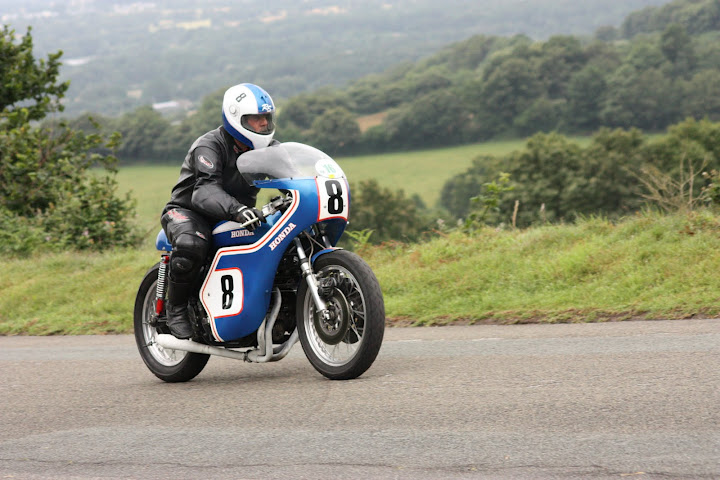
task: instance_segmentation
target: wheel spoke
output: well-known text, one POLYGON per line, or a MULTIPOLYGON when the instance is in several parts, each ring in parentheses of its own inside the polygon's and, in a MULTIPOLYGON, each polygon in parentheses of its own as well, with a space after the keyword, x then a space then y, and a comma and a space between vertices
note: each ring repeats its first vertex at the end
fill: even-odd
POLYGON ((356 335, 358 339, 362 339, 362 335, 358 330, 357 326, 354 324, 352 324, 350 328, 351 331, 356 335))
POLYGON ((187 353, 183 351, 165 349, 156 344, 155 340, 158 333, 156 327, 150 324, 150 318, 155 312, 155 297, 156 287, 154 283, 148 290, 143 309, 142 331, 146 345, 151 356, 162 365, 167 366, 174 366, 180 363, 185 357, 187 353))
POLYGON ((336 265, 331 265, 317 273, 319 278, 335 278, 337 287, 336 294, 344 296, 343 302, 346 302, 348 309, 342 314, 348 318, 341 318, 341 322, 347 322, 348 329, 342 340, 332 345, 325 343, 315 329, 315 320, 316 310, 309 291, 305 300, 305 319, 310 346, 318 357, 328 364, 336 366, 345 365, 356 355, 363 338, 362 332, 365 319, 365 305, 363 295, 359 285, 354 276, 342 266, 336 265))

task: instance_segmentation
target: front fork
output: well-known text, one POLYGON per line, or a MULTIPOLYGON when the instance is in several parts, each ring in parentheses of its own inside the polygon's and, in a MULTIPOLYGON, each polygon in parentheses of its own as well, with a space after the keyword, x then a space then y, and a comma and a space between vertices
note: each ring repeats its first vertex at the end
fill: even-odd
POLYGON ((301 240, 298 238, 294 238, 294 243, 296 247, 302 273, 307 283, 313 299, 317 311, 324 320, 328 321, 332 320, 332 315, 327 306, 319 294, 319 287, 317 279, 314 274, 310 260, 305 253, 301 240))

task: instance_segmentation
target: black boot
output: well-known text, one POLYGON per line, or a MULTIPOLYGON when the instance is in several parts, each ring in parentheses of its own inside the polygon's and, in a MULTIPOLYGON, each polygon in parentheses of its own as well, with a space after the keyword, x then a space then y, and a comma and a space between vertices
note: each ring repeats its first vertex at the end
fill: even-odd
POLYGON ((172 335, 179 339, 187 339, 192 338, 194 334, 193 327, 188 314, 188 308, 187 301, 193 284, 187 283, 177 283, 168 278, 168 301, 166 307, 166 323, 172 335))

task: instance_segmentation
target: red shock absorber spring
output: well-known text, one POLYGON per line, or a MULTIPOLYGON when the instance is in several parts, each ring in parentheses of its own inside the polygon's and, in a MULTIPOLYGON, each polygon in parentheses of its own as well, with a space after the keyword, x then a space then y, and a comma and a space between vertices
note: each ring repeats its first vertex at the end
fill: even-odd
POLYGON ((169 261, 169 255, 163 254, 161 258, 158 275, 156 290, 155 310, 157 315, 161 315, 164 309, 164 303, 166 287, 166 280, 167 268, 169 261))

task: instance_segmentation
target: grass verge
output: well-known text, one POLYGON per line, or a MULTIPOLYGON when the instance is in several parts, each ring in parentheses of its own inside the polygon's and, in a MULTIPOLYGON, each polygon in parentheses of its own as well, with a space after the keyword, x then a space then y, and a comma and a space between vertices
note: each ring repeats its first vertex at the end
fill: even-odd
MULTIPOLYGON (((419 245, 388 244, 367 248, 362 254, 376 272, 384 292, 387 314, 391 324, 412 324, 577 322, 659 318, 720 317, 720 217, 705 211, 686 215, 639 214, 616 224, 595 217, 571 225, 559 225, 512 231, 487 228, 472 237, 455 232, 419 245)), ((100 334, 131 332, 134 295, 145 272, 158 258, 150 247, 142 250, 122 250, 101 254, 63 253, 28 259, 4 259, 0 261, 0 335, 100 334)))
POLYGON ((542 227, 519 231, 500 231, 488 228, 471 237, 455 233, 422 245, 400 245, 368 250, 368 259, 376 268, 383 286, 389 316, 400 321, 407 319, 414 324, 477 323, 583 322, 644 318, 686 318, 696 316, 719 316, 720 309, 720 217, 706 212, 669 216, 645 213, 616 224, 597 218, 580 221, 575 225, 542 227))

